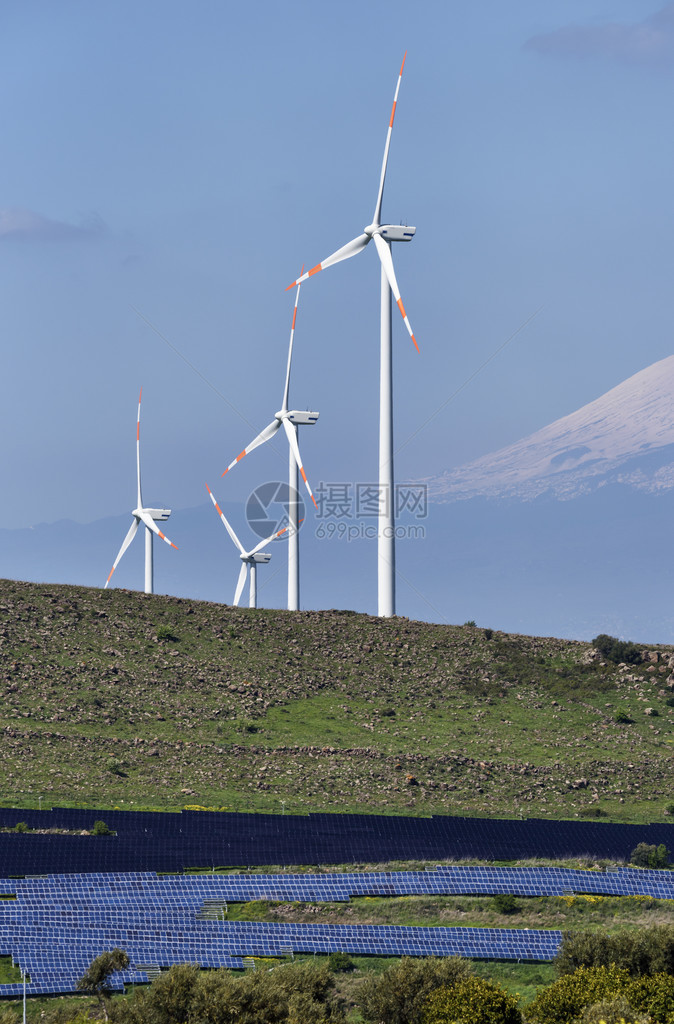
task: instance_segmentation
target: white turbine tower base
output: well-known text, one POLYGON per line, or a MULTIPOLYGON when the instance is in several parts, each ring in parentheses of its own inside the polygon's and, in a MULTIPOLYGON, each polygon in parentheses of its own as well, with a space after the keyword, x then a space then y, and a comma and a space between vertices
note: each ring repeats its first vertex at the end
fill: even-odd
POLYGON ((416 232, 415 226, 381 224, 381 212, 384 188, 393 124, 406 55, 404 55, 398 78, 386 139, 377 198, 372 222, 363 229, 363 233, 336 251, 290 285, 287 290, 297 286, 320 271, 357 254, 373 239, 381 264, 380 388, 379 475, 378 556, 378 615, 386 617, 395 615, 395 503, 393 461, 392 360, 391 293, 395 300, 417 352, 419 348, 401 299, 390 250, 390 242, 410 241, 416 232))
POLYGON ((270 535, 249 551, 245 550, 228 520, 227 520, 209 486, 206 484, 209 495, 231 539, 239 551, 242 564, 238 578, 233 602, 233 606, 238 606, 248 576, 249 579, 249 608, 257 608, 257 565, 266 564, 271 560, 271 554, 263 552, 261 549, 287 531, 286 527, 270 535))
POLYGON ((291 367, 300 288, 298 284, 295 299, 288 352, 287 367, 282 407, 275 415, 275 419, 244 449, 222 474, 223 477, 238 464, 245 455, 272 438, 278 429, 283 426, 289 445, 288 553, 288 610, 297 611, 300 606, 300 580, 299 525, 299 474, 301 476, 315 507, 317 507, 315 499, 302 464, 297 436, 297 428, 301 425, 315 425, 320 413, 312 411, 288 410, 291 367))
POLYGON ((141 388, 138 403, 136 443, 137 479, 137 506, 131 513, 134 518, 133 522, 122 544, 103 589, 107 589, 113 574, 122 557, 134 538, 141 522, 146 526, 145 540, 145 593, 153 594, 153 535, 155 534, 173 548, 177 548, 156 525, 156 522, 163 522, 170 518, 171 509, 156 509, 143 506, 141 489, 140 450, 140 415, 142 392, 141 388))

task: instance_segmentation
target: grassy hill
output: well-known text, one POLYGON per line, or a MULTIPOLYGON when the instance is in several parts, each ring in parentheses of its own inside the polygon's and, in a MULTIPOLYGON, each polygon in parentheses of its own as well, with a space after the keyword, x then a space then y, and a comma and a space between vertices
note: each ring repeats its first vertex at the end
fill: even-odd
POLYGON ((341 611, 296 613, 243 609, 132 592, 0 581, 0 763, 4 784, 0 801, 5 807, 62 804, 176 809, 186 805, 278 812, 321 810, 393 813, 571 817, 600 810, 618 821, 663 820, 664 808, 674 800, 671 783, 674 648, 649 648, 649 660, 637 666, 604 664, 587 643, 493 633, 477 627, 432 625, 401 619, 383 620, 341 611))

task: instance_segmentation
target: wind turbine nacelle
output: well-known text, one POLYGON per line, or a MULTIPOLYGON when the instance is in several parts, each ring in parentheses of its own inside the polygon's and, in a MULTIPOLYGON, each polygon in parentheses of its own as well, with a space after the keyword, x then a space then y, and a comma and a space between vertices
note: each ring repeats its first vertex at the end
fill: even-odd
POLYGON ((255 552, 248 560, 257 564, 268 564, 271 558, 271 553, 259 552, 255 552))
POLYGON ((288 418, 294 425, 314 425, 319 417, 319 412, 309 411, 303 411, 293 410, 288 413, 288 418))
POLYGON ((390 242, 403 241, 410 241, 416 233, 416 227, 405 225, 383 225, 380 230, 381 236, 390 242))
POLYGON ((171 513, 171 509, 158 509, 148 508, 144 510, 150 515, 150 517, 155 521, 164 522, 170 517, 171 513))

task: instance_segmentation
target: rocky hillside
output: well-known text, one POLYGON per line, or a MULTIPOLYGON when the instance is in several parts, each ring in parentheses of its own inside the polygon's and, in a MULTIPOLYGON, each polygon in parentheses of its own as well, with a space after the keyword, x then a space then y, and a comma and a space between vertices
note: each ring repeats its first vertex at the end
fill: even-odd
POLYGON ((128 592, 1 581, 0 586, 0 715, 3 806, 72 805, 174 808, 189 805, 275 811, 327 810, 417 814, 606 815, 621 820, 659 820, 672 800, 671 779, 674 650, 645 649, 643 664, 608 664, 586 643, 505 634, 472 626, 439 626, 401 619, 385 620, 339 611, 304 613, 246 609, 128 592))

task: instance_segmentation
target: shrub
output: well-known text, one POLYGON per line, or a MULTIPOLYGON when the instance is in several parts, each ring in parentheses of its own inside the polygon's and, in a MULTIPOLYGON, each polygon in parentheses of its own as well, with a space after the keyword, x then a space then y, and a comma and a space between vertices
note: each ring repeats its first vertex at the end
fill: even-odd
POLYGON ((674 815, 674 803, 670 803, 666 805, 665 809, 669 815, 674 815))
POLYGON ((520 905, 512 894, 498 893, 493 896, 493 905, 497 912, 506 915, 510 915, 519 913, 521 909, 520 905))
POLYGON ((485 628, 483 631, 483 634, 486 640, 491 640, 493 636, 493 629, 489 628, 485 628))
POLYGON ((438 990, 429 997, 423 1017, 423 1024, 484 1024, 521 1024, 522 1018, 517 999, 495 984, 480 978, 472 977, 459 982, 451 987, 444 987, 438 990))
POLYGON ((157 640, 164 641, 179 642, 180 638, 177 634, 174 633, 170 626, 160 625, 157 629, 156 634, 157 640))
POLYGON ((527 1012, 527 1020, 533 1024, 566 1024, 577 1019, 585 1008, 606 999, 612 999, 624 993, 629 981, 629 972, 612 965, 608 967, 582 967, 570 974, 566 974, 538 993, 527 1012))
POLYGON ((594 805, 590 805, 580 809, 579 814, 580 816, 588 818, 598 818, 607 816, 605 811, 598 806, 594 805))
POLYGON ((111 977, 115 972, 126 969, 129 965, 129 958, 125 951, 115 947, 113 950, 104 952, 94 959, 85 973, 78 983, 78 989, 85 992, 96 996, 106 1020, 108 1020, 108 1014, 105 1000, 110 994, 109 982, 111 977))
POLYGON ((421 1024, 428 999, 437 989, 451 987, 470 976, 471 970, 469 963, 457 957, 418 959, 403 957, 399 963, 385 970, 379 975, 367 977, 358 991, 357 999, 363 1019, 368 1024, 379 1024, 384 1021, 388 1024, 421 1024))
POLYGON ((329 954, 328 959, 328 966, 329 970, 335 973, 346 972, 350 972, 355 969, 355 965, 349 954, 341 952, 334 952, 329 954))
POLYGON ((651 1018, 638 1013, 623 995, 612 999, 603 999, 585 1009, 578 1024, 651 1024, 651 1018))
POLYGON ((650 977, 639 978, 632 981, 626 993, 630 1003, 636 1010, 648 1014, 648 1020, 655 1024, 670 1024, 674 1019, 674 978, 669 974, 663 972, 650 977))
POLYGON ((17 822, 13 830, 18 833, 25 833, 29 831, 28 823, 22 821, 21 822, 17 822))
POLYGON ((100 820, 96 820, 90 833, 95 836, 106 836, 112 834, 110 830, 104 821, 100 820))
POLYGON ((201 972, 196 965, 186 964, 175 966, 160 975, 147 991, 136 991, 131 999, 114 1003, 111 1014, 114 1024, 184 1024, 189 1021, 205 1024, 336 1024, 346 1024, 341 1001, 334 994, 334 977, 325 966, 316 967, 312 962, 282 966, 270 971, 252 971, 238 977, 225 970, 201 972))
POLYGON ((556 961, 557 974, 568 975, 580 968, 608 967, 613 964, 633 977, 654 975, 661 972, 674 972, 674 927, 669 924, 631 932, 619 932, 613 935, 587 932, 565 933, 556 961))
POLYGON ((631 724, 633 721, 628 712, 624 708, 620 708, 616 710, 614 717, 614 722, 621 724, 631 724))
POLYGON ((657 846, 642 842, 638 844, 632 852, 630 858, 630 862, 636 866, 651 868, 668 868, 670 860, 670 853, 663 843, 657 846))
POLYGON ((640 664, 642 660, 641 652, 637 646, 633 643, 617 639, 606 634, 600 634, 592 640, 592 644, 597 651, 601 654, 609 661, 616 663, 640 664))
POLYGON ((476 621, 474 620, 467 620, 464 624, 465 627, 476 627, 476 621))

